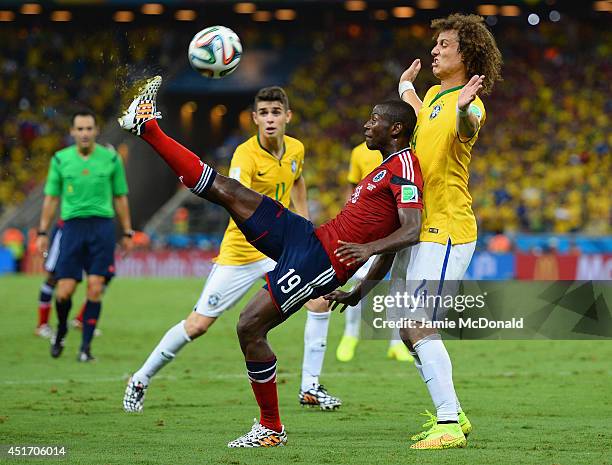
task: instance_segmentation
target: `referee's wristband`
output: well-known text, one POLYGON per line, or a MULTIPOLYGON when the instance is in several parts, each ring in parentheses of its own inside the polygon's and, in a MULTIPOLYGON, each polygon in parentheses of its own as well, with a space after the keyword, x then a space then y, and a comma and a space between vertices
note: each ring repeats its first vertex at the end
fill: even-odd
POLYGON ((412 90, 416 92, 415 88, 412 82, 408 81, 401 81, 398 87, 398 91, 400 99, 402 98, 403 93, 409 90, 412 90))
POLYGON ((37 232, 37 236, 47 236, 47 232, 43 230, 38 230, 37 232))
POLYGON ((134 231, 132 230, 128 230, 130 231, 125 231, 123 234, 124 237, 132 238, 134 235, 134 231))

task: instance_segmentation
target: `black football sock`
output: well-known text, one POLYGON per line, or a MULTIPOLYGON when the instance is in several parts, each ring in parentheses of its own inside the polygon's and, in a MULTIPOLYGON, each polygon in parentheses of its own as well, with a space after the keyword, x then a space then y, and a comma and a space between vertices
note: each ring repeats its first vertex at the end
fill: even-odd
POLYGON ((101 302, 95 302, 87 300, 83 317, 83 326, 82 335, 81 352, 89 352, 90 346, 101 310, 101 302))
POLYGON ((71 297, 65 300, 61 300, 56 297, 56 310, 58 319, 58 323, 57 340, 61 339, 66 335, 67 331, 67 323, 68 315, 72 306, 72 302, 71 297))

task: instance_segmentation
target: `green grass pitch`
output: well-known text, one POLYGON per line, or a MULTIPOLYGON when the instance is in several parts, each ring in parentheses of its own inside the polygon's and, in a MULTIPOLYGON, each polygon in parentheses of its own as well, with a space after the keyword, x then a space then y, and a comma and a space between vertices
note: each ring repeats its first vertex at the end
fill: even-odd
MULTIPOLYGON (((271 333, 271 342, 279 360, 278 385, 282 418, 289 434, 286 448, 253 450, 228 450, 225 444, 248 430, 259 412, 248 383, 234 328, 242 303, 214 324, 209 334, 187 347, 150 385, 143 414, 125 415, 121 404, 126 376, 141 364, 167 328, 186 316, 200 293, 201 281, 193 279, 115 279, 105 297, 100 327, 104 334, 94 341, 93 350, 99 361, 88 365, 75 362, 80 335, 71 330, 62 359, 50 359, 48 342, 33 336, 38 288, 42 279, 37 277, 0 277, 0 444, 64 444, 69 454, 61 463, 88 464, 392 464, 612 464, 610 427, 612 342, 606 341, 457 341, 447 344, 454 366, 454 380, 463 405, 475 427, 465 450, 411 451, 408 436, 419 429, 422 420, 417 413, 432 408, 426 389, 412 366, 386 359, 386 341, 362 341, 354 362, 343 365, 335 360, 334 352, 342 330, 343 315, 333 314, 322 382, 345 402, 340 411, 328 412, 300 408, 297 399, 303 347, 304 311, 271 333)), ((44 463, 39 460, 1 458, 0 463, 44 463)), ((80 288, 73 307, 79 307, 83 294, 80 288)))

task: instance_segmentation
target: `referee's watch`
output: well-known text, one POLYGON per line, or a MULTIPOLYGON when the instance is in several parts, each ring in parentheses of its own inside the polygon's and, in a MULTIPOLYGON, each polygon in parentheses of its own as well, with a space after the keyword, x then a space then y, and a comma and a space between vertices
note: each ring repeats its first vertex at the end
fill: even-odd
POLYGON ((134 230, 128 230, 129 231, 125 231, 123 234, 124 237, 133 238, 134 234, 134 230))

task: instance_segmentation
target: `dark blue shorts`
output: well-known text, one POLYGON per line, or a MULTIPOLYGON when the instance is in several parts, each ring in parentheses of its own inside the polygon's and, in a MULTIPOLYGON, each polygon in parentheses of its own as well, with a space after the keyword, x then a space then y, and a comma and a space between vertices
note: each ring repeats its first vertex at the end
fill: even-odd
POLYGON ((110 276, 114 271, 115 229, 113 219, 109 218, 90 217, 88 218, 76 218, 65 221, 61 233, 61 240, 59 244, 59 252, 54 274, 57 279, 70 278, 81 282, 83 271, 89 275, 110 276))
POLYGON ((285 208, 279 203, 264 195, 262 203, 248 220, 239 226, 248 241, 257 249, 277 262, 275 269, 266 274, 266 284, 264 288, 268 290, 276 307, 285 319, 297 311, 309 300, 329 293, 340 285, 328 256, 314 232, 314 225, 309 221, 285 208))

